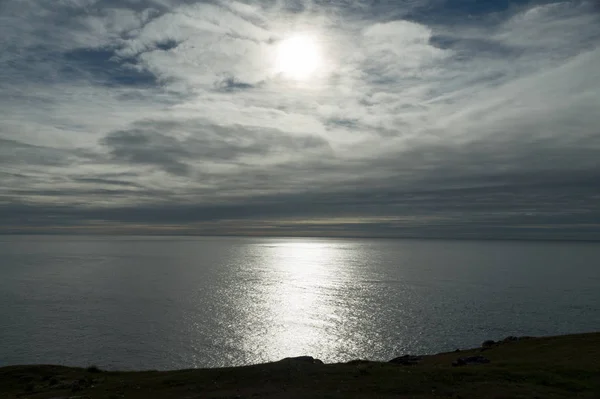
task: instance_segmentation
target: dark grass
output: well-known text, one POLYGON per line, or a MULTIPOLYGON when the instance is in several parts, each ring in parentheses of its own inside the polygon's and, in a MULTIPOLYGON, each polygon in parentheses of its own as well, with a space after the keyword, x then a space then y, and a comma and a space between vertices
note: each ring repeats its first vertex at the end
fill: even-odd
MULTIPOLYGON (((235 368, 129 372, 103 371, 94 366, 83 369, 58 366, 15 366, 0 368, 0 398, 62 399, 73 398, 106 399, 129 398, 230 398, 485 398, 582 398, 587 399, 600 398, 600 332, 556 337, 548 337, 489 344, 482 348, 425 356, 416 366, 405 366, 379 362, 357 361, 341 364, 317 364, 292 360, 235 368), (481 355, 491 360, 489 364, 452 367, 451 363, 459 357, 481 355)), ((402 354, 389 354, 391 358, 402 354)))

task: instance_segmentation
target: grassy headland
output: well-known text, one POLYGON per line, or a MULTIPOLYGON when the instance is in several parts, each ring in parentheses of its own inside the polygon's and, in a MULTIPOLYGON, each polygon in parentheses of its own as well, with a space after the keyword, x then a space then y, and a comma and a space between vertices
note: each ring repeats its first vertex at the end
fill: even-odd
POLYGON ((183 370, 173 371, 107 372, 91 367, 86 369, 44 365, 0 367, 0 398, 60 399, 179 398, 438 398, 600 398, 600 333, 583 334, 502 341, 498 343, 486 342, 485 347, 401 360, 404 365, 384 362, 356 361, 340 364, 325 364, 307 359, 285 359, 279 362, 232 368, 183 370), (452 365, 458 358, 467 358, 481 355, 491 362, 482 364, 452 365))

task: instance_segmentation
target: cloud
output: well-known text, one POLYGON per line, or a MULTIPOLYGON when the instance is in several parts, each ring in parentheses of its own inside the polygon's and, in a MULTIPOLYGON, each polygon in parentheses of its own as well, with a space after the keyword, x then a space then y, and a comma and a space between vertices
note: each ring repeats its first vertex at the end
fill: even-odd
POLYGON ((216 82, 216 86, 217 90, 227 92, 235 91, 240 90, 246 90, 251 89, 256 87, 255 85, 248 83, 240 81, 233 76, 229 76, 220 81, 216 82))
POLYGON ((267 129, 259 130, 241 126, 224 127, 207 123, 201 120, 183 120, 161 121, 150 120, 136 123, 131 129, 112 132, 100 141, 106 146, 114 160, 136 164, 157 166, 174 175, 186 175, 190 173, 190 168, 194 163, 199 167, 206 166, 208 162, 218 163, 247 162, 262 162, 262 157, 271 153, 285 155, 292 152, 307 154, 314 153, 321 154, 330 152, 328 143, 320 137, 309 135, 289 137, 280 132, 267 129))
POLYGON ((0 139, 0 162, 7 165, 34 164, 41 166, 57 166, 70 164, 68 157, 69 153, 60 149, 27 144, 14 140, 0 139))
POLYGON ((498 2, 484 7, 454 2, 415 1, 399 4, 352 1, 340 3, 288 2, 249 4, 231 1, 209 2, 70 0, 51 5, 37 1, 5 3, 0 6, 0 93, 0 197, 1 231, 181 232, 204 233, 440 236, 541 237, 589 238, 598 236, 600 124, 600 12, 593 1, 498 2), (304 82, 283 77, 274 67, 279 43, 296 32, 318 38, 323 67, 304 82))

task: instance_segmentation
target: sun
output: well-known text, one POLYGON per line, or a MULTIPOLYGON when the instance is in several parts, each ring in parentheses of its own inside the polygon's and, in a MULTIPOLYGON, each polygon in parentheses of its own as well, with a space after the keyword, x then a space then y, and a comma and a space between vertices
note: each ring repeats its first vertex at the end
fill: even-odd
POLYGON ((305 80, 311 76, 318 70, 322 63, 322 59, 318 43, 314 37, 309 35, 295 35, 283 40, 278 44, 276 56, 276 72, 281 74, 286 77, 297 80, 305 80))

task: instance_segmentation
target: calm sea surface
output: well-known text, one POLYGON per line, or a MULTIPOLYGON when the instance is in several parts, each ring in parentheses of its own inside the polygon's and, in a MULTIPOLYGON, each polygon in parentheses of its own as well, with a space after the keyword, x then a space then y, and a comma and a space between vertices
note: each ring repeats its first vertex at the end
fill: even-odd
POLYGON ((600 330, 600 243, 409 240, 382 240, 191 237, 104 237, 0 236, 0 366, 12 364, 45 363, 125 369, 163 369, 228 366, 278 360, 286 356, 312 355, 326 362, 345 361, 357 358, 387 360, 407 352, 421 354, 479 345, 482 341, 513 335, 549 335, 600 330))

